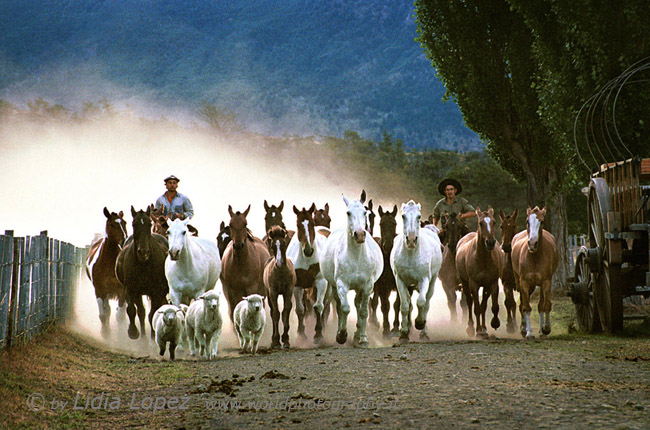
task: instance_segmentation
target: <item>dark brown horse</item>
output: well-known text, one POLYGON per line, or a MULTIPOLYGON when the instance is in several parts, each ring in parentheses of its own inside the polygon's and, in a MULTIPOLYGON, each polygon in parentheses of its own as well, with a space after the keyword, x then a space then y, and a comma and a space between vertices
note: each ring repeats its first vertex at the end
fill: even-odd
POLYGON ((86 272, 94 287, 103 331, 109 328, 109 320, 111 311, 109 299, 118 299, 118 318, 124 317, 126 299, 124 287, 117 278, 115 272, 115 261, 127 236, 126 229, 126 222, 123 217, 123 211, 110 213, 105 206, 103 213, 107 219, 105 227, 105 237, 93 243, 88 253, 86 264, 86 272))
POLYGON ((149 317, 152 338, 154 334, 151 324, 153 316, 159 307, 166 303, 166 297, 169 291, 164 266, 168 251, 168 240, 163 236, 152 232, 151 211, 149 206, 146 211, 136 211, 131 205, 131 211, 133 218, 133 233, 118 256, 115 269, 117 277, 125 288, 127 307, 127 312, 129 319, 128 335, 132 339, 137 339, 140 335, 134 322, 136 311, 140 321, 141 331, 145 333, 145 310, 142 299, 143 295, 149 296, 151 303, 149 317))
POLYGON ((325 227, 330 228, 331 224, 331 218, 329 215, 329 206, 327 202, 323 209, 315 209, 313 216, 314 220, 314 224, 316 227, 321 226, 325 227))
POLYGON ((289 242, 289 238, 285 228, 278 226, 273 226, 267 233, 267 242, 272 255, 266 264, 263 278, 267 293, 267 297, 271 313, 273 325, 272 343, 271 348, 280 348, 280 343, 279 324, 280 314, 278 302, 278 298, 281 294, 283 298, 283 305, 282 316, 283 328, 282 343, 285 348, 290 348, 289 337, 289 322, 292 305, 292 301, 293 289, 296 283, 296 274, 292 262, 286 258, 286 250, 289 242))
MULTIPOLYGON (((439 237, 443 246, 443 254, 442 264, 438 275, 446 295, 452 323, 457 323, 457 311, 456 307, 457 299, 457 291, 461 291, 462 296, 461 280, 456 267, 456 262, 457 244, 461 237, 462 225, 455 212, 451 214, 445 212, 440 220, 440 225, 441 229, 439 237)), ((461 297, 461 308, 465 314, 467 308, 465 297, 461 297)))
POLYGON ((486 316, 487 300, 491 295, 493 317, 490 324, 495 330, 501 325, 497 315, 499 310, 498 297, 499 289, 498 281, 502 266, 505 262, 505 256, 500 246, 495 239, 495 232, 496 228, 493 209, 489 206, 487 211, 482 211, 477 207, 478 224, 476 232, 471 232, 461 238, 457 245, 456 260, 456 265, 461 281, 468 308, 468 322, 467 333, 471 336, 475 334, 472 312, 473 307, 477 321, 476 326, 476 333, 477 337, 487 338, 487 331, 485 321, 486 316), (479 288, 483 289, 482 297, 479 301, 479 288))
POLYGON ((507 215, 501 210, 499 214, 501 223, 500 226, 502 241, 502 248, 506 256, 506 260, 500 276, 504 291, 505 297, 505 305, 507 312, 507 333, 514 333, 516 329, 516 302, 514 296, 514 292, 516 289, 516 283, 512 267, 512 257, 511 253, 512 247, 512 240, 517 232, 517 223, 518 211, 516 208, 511 215, 507 215))
MULTIPOLYGON (((264 208, 266 212, 265 217, 265 231, 267 232, 274 226, 280 226, 286 230, 286 227, 283 221, 282 211, 284 206, 284 202, 283 199, 278 206, 274 205, 269 206, 266 200, 264 200, 264 208)), ((290 240, 295 232, 287 229, 288 236, 290 240)), ((266 235, 261 239, 266 243, 267 236, 266 235)))
POLYGON ((232 241, 230 225, 227 225, 222 221, 220 225, 220 230, 217 236, 217 242, 219 250, 220 257, 223 257, 226 248, 228 244, 232 241))
POLYGON ((232 236, 232 241, 226 248, 222 260, 221 280, 224 294, 228 302, 229 308, 229 315, 232 322, 234 308, 243 298, 252 294, 258 294, 266 297, 266 290, 263 280, 264 267, 270 255, 266 245, 263 241, 253 235, 247 227, 247 216, 250 210, 250 204, 244 212, 234 212, 229 204, 228 210, 231 218, 229 224, 232 236))
POLYGON ((522 320, 520 328, 522 336, 533 339, 530 317, 531 310, 530 301, 530 296, 538 285, 540 286, 540 295, 538 307, 540 318, 540 326, 539 331, 540 335, 548 335, 551 330, 550 316, 551 306, 551 279, 558 265, 559 257, 556 242, 554 236, 543 228, 546 210, 537 207, 533 209, 527 208, 527 229, 516 234, 512 241, 512 266, 520 297, 520 311, 522 320))
MULTIPOLYGON (((370 322, 377 327, 379 326, 376 311, 378 303, 381 299, 381 310, 383 318, 383 336, 388 337, 391 332, 389 317, 390 304, 389 297, 392 292, 397 292, 397 287, 395 279, 390 263, 390 256, 393 246, 394 239, 397 235, 396 231, 397 225, 395 218, 397 214, 397 207, 395 204, 392 212, 384 212, 382 206, 379 204, 378 211, 380 218, 379 224, 381 237, 377 240, 382 251, 384 262, 384 267, 381 275, 374 285, 373 294, 370 300, 370 322)), ((393 333, 399 333, 400 299, 398 293, 393 306, 394 312, 393 333)))

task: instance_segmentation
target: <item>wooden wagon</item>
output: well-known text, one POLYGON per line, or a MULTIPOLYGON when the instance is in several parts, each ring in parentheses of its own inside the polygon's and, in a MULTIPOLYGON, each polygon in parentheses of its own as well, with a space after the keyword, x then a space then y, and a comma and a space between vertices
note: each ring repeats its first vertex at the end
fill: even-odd
POLYGON ((575 305, 579 328, 586 332, 598 332, 602 330, 615 333, 622 331, 624 319, 640 318, 632 315, 624 316, 624 298, 641 295, 646 298, 650 296, 650 192, 650 159, 631 158, 626 160, 602 165, 592 176, 588 185, 583 191, 588 197, 588 222, 589 228, 587 245, 580 247, 576 257, 574 276, 568 280, 568 293, 575 305))

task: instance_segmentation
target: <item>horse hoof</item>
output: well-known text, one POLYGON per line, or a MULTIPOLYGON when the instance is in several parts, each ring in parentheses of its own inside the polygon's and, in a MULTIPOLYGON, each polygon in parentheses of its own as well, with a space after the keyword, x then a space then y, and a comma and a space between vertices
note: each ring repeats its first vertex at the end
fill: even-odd
POLYGON ((337 343, 342 344, 343 344, 346 342, 347 338, 347 331, 345 330, 341 330, 343 331, 338 332, 336 338, 337 343))
POLYGON ((422 330, 425 328, 426 324, 426 320, 424 320, 420 321, 416 319, 415 324, 415 328, 418 330, 422 330))
POLYGON ((271 348, 272 349, 279 349, 281 348, 281 344, 278 342, 276 343, 272 343, 271 348))
POLYGON ((137 328, 134 327, 136 326, 130 326, 128 329, 128 335, 130 339, 138 339, 139 337, 139 332, 137 328))
POLYGON ((474 336, 475 332, 475 331, 474 327, 470 326, 471 327, 467 327, 466 331, 467 335, 471 337, 474 336))
POLYGON ((369 346, 369 344, 367 340, 365 341, 361 341, 357 344, 359 348, 368 348, 369 346))
POLYGON ((430 340, 429 336, 428 335, 425 331, 421 331, 419 336, 421 340, 430 340))
POLYGON ((477 332, 476 334, 476 338, 481 339, 488 339, 488 336, 486 332, 477 332))
POLYGON ((407 333, 402 332, 400 333, 399 342, 401 344, 405 344, 409 342, 409 334, 407 333))
POLYGON ((307 337, 304 331, 304 328, 303 330, 299 330, 298 333, 299 337, 303 339, 306 339, 307 337))
POLYGON ((315 344, 321 344, 323 340, 323 336, 321 335, 319 336, 315 335, 313 340, 315 344))
POLYGON ((507 331, 510 335, 511 334, 515 333, 516 329, 515 323, 514 322, 510 322, 508 323, 507 324, 507 331))
POLYGON ((532 334, 528 334, 524 337, 528 340, 535 340, 535 336, 532 334))
POLYGON ((542 327, 542 334, 546 335, 550 334, 551 330, 551 327, 547 325, 546 325, 542 327))
POLYGON ((491 320, 491 324, 492 328, 496 330, 497 329, 500 327, 500 323, 499 319, 495 317, 491 320))
POLYGON ((382 334, 383 338, 386 339, 390 338, 393 334, 389 331, 388 330, 384 330, 382 334))
POLYGON ((285 342, 283 345, 284 350, 285 349, 289 349, 290 347, 290 346, 289 342, 285 342))

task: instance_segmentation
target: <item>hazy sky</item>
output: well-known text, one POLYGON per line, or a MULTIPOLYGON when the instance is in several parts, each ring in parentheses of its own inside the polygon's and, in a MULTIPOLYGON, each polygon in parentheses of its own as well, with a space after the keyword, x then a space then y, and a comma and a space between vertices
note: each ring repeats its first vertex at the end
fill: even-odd
POLYGON ((346 182, 344 172, 317 171, 304 173, 292 160, 272 159, 261 160, 233 152, 202 132, 150 124, 144 125, 122 119, 109 122, 67 126, 49 124, 13 123, 0 127, 0 176, 5 187, 4 203, 0 207, 0 232, 12 228, 17 236, 36 235, 47 229, 51 237, 82 246, 89 244, 95 233, 103 233, 105 221, 103 211, 104 205, 111 211, 124 210, 131 234, 131 204, 136 210, 143 209, 165 191, 163 179, 172 173, 180 178, 179 191, 189 196, 195 209, 193 223, 204 237, 215 238, 221 221, 229 222, 228 205, 242 212, 250 203, 249 226, 258 237, 264 234, 264 198, 272 205, 285 200, 284 219, 290 229, 295 223, 292 205, 309 207, 313 201, 320 208, 328 201, 335 228, 344 219, 345 209, 341 194, 357 199, 363 185, 346 182))

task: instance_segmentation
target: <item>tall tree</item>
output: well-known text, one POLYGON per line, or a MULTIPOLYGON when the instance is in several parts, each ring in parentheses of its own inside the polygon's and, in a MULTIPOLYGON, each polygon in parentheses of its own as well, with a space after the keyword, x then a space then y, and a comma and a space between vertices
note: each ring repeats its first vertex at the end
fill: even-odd
POLYGON ((527 184, 527 200, 529 205, 547 206, 549 216, 549 229, 557 238, 562 259, 554 280, 556 287, 562 286, 568 270, 568 253, 566 248, 567 218, 565 207, 566 188, 563 180, 569 168, 566 145, 556 144, 538 113, 539 103, 536 87, 538 66, 532 50, 534 38, 522 15, 504 0, 493 1, 469 0, 458 2, 443 0, 415 0, 419 41, 447 89, 446 97, 454 99, 463 114, 466 124, 484 140, 488 151, 504 169, 527 184))

